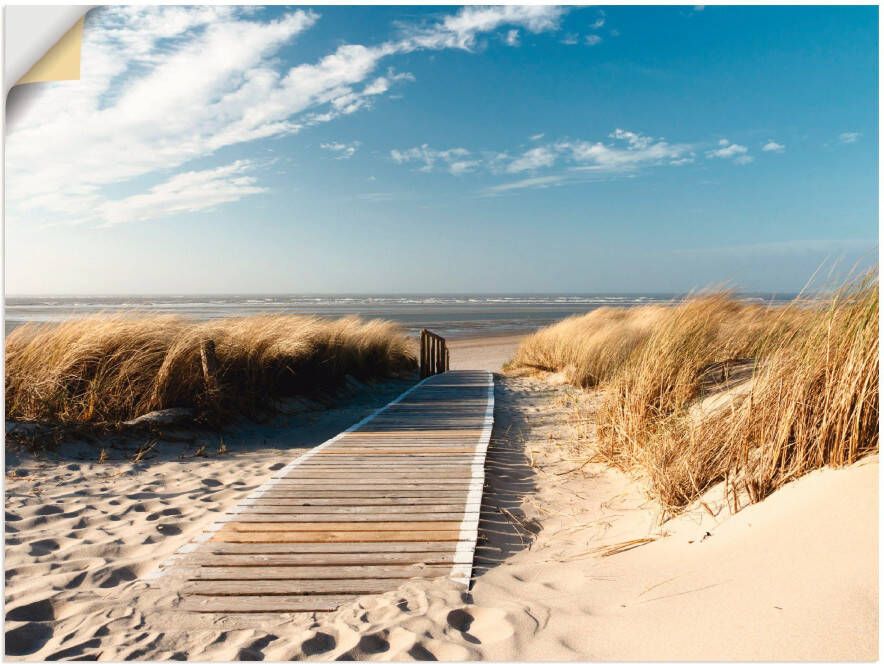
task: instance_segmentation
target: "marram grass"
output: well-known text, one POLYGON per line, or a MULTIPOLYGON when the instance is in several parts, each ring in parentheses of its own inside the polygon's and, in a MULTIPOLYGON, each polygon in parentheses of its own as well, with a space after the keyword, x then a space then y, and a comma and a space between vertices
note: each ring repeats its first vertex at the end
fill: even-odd
POLYGON ((829 298, 815 298, 775 307, 739 302, 726 293, 701 295, 673 305, 616 310, 602 309, 560 322, 525 339, 507 370, 564 372, 575 385, 602 388, 603 394, 598 413, 598 439, 592 453, 613 465, 645 474, 655 497, 672 513, 684 507, 722 479, 739 506, 738 494, 759 501, 784 483, 820 467, 845 465, 878 448, 879 395, 877 275, 869 274, 842 287, 829 298), (705 415, 696 406, 714 390, 724 390, 720 406, 705 415), (742 368, 748 382, 737 388, 725 378, 735 368, 742 368))
POLYGON ((277 398, 316 394, 336 388, 348 374, 360 379, 379 379, 409 372, 415 368, 415 355, 408 340, 396 325, 383 321, 365 321, 352 317, 334 320, 288 315, 259 316, 196 322, 172 316, 109 316, 99 315, 68 320, 59 324, 27 324, 14 330, 6 339, 5 393, 6 417, 14 420, 101 424, 122 422, 154 410, 175 407, 193 407, 198 413, 222 416, 258 413, 277 398), (200 347, 203 340, 214 340, 218 362, 216 391, 209 399, 201 367, 200 347))

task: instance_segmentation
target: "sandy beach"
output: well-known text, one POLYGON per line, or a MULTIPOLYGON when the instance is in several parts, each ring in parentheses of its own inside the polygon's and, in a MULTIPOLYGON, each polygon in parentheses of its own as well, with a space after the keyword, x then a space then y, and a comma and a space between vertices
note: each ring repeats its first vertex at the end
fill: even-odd
MULTIPOLYGON (((10 658, 188 659, 369 659, 392 660, 875 659, 877 651, 877 455, 844 469, 816 471, 733 516, 713 488, 698 506, 661 525, 659 507, 647 498, 642 482, 576 454, 577 435, 591 435, 592 422, 575 421, 575 412, 591 413, 597 396, 551 380, 496 376, 495 429, 489 451, 474 587, 467 593, 447 579, 409 581, 396 591, 362 598, 331 613, 212 618, 175 612, 176 596, 168 585, 148 585, 144 580, 165 558, 283 464, 347 426, 405 389, 403 381, 355 391, 342 408, 304 403, 291 414, 260 425, 241 426, 211 438, 160 442, 137 463, 130 457, 146 441, 122 440, 101 464, 95 445, 82 444, 42 459, 7 453, 6 538, 6 650, 10 658), (838 628, 819 629, 835 617, 838 628)), ((454 342, 452 367, 501 369, 518 339, 497 337, 454 342)))
POLYGON ((491 336, 459 338, 448 341, 451 349, 451 369, 481 369, 499 373, 503 366, 513 355, 524 335, 495 335, 491 336))

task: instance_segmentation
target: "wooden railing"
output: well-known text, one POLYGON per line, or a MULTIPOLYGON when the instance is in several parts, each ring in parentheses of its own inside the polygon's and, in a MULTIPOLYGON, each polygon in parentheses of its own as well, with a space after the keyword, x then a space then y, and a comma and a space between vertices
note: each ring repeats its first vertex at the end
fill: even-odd
POLYGON ((442 337, 426 329, 421 330, 420 345, 420 376, 423 378, 448 371, 449 367, 449 351, 447 347, 446 340, 442 337))

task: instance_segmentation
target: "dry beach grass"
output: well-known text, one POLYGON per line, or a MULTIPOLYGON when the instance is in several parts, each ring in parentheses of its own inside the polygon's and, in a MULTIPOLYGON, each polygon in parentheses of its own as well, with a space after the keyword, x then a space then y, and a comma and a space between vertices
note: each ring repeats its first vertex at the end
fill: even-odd
POLYGON ((599 442, 595 453, 619 468, 640 470, 649 480, 652 493, 671 512, 680 510, 720 480, 726 480, 737 508, 743 495, 757 502, 784 483, 821 466, 849 464, 878 447, 878 292, 876 275, 868 275, 842 287, 827 300, 800 301, 783 308, 741 303, 725 293, 701 295, 669 307, 645 307, 616 311, 604 309, 554 325, 525 340, 507 369, 515 373, 533 371, 563 372, 571 383, 584 387, 601 386, 605 393, 597 415, 599 442), (705 397, 719 392, 717 408, 697 411, 705 397))
POLYGON ((387 321, 365 321, 353 317, 331 320, 302 316, 277 315, 195 322, 172 316, 90 316, 56 324, 29 324, 14 330, 6 340, 6 383, 5 398, 7 419, 99 424, 121 422, 155 410, 176 407, 195 408, 201 414, 253 414, 266 407, 271 399, 312 394, 338 386, 348 374, 359 379, 384 378, 410 371, 416 366, 413 349, 400 329, 387 321), (209 400, 201 366, 200 347, 204 339, 214 341, 217 357, 217 385, 209 400))

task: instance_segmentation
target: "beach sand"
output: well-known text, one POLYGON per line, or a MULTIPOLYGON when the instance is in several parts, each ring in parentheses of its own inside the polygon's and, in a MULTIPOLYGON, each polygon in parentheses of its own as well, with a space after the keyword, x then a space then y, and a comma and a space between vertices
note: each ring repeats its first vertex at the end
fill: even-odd
POLYGON ((495 372, 499 372, 507 361, 511 359, 524 335, 502 335, 482 337, 453 339, 447 342, 450 349, 450 369, 481 369, 495 372))
MULTIPOLYGON (((269 659, 614 660, 649 659, 875 659, 877 655, 877 508, 878 458, 873 456, 845 469, 816 471, 732 516, 714 488, 697 507, 661 525, 658 507, 646 498, 641 481, 580 457, 574 445, 578 433, 592 437, 591 413, 598 397, 552 381, 497 376, 494 432, 490 446, 474 587, 468 592, 446 579, 410 581, 394 592, 359 599, 329 614, 212 618, 175 612, 176 595, 164 584, 150 586, 141 578, 284 463, 346 427, 405 388, 403 384, 388 384, 357 392, 344 407, 325 409, 310 405, 276 422, 244 426, 224 434, 225 454, 219 454, 219 436, 184 442, 161 442, 139 463, 121 459, 149 440, 129 440, 99 465, 95 445, 72 445, 63 456, 34 459, 26 455, 6 454, 6 649, 11 658, 269 659)), ((452 368, 500 368, 517 340, 498 338, 452 342, 452 368)))

